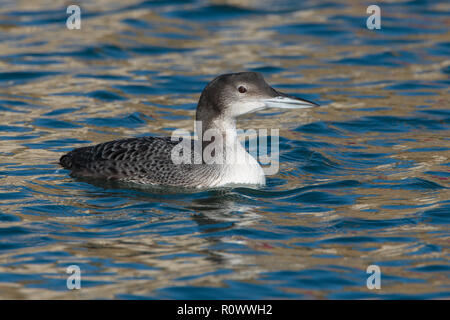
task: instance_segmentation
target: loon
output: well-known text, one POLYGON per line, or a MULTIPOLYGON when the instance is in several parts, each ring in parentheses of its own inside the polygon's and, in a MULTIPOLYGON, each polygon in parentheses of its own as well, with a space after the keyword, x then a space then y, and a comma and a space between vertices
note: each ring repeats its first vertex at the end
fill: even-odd
POLYGON ((193 152, 184 156, 184 162, 173 161, 174 149, 181 143, 168 137, 141 137, 115 140, 92 146, 77 148, 62 156, 59 162, 61 166, 71 171, 72 177, 102 179, 164 187, 207 188, 231 185, 265 185, 265 174, 257 160, 251 156, 239 142, 236 129, 236 118, 244 114, 272 107, 283 108, 311 108, 318 104, 279 92, 268 85, 261 74, 256 72, 240 72, 220 75, 207 84, 200 96, 196 111, 196 121, 201 124, 203 131, 212 130, 219 134, 210 140, 223 139, 225 147, 214 149, 213 156, 224 156, 233 161, 219 162, 208 162, 201 157, 200 163, 192 160, 209 147, 204 137, 197 137, 201 144, 197 150, 190 142, 189 147, 193 152))

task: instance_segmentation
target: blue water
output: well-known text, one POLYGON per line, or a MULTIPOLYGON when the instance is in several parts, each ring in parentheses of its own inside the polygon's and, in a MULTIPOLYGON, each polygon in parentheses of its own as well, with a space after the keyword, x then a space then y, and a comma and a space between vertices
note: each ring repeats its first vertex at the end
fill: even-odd
POLYGON ((45 0, 29 2, 3 1, 0 7, 0 293, 1 299, 104 299, 166 298, 171 299, 281 299, 450 298, 449 228, 450 206, 449 10, 446 1, 416 1, 381 3, 381 30, 366 30, 366 8, 371 2, 351 4, 346 1, 244 1, 238 6, 226 1, 81 1, 82 30, 66 30, 66 7, 45 0), (268 178, 266 188, 242 188, 173 193, 89 183, 72 178, 57 163, 60 156, 74 148, 125 137, 171 134, 174 129, 192 130, 196 102, 206 83, 219 74, 247 70, 260 71, 275 88, 320 103, 322 107, 311 110, 268 111, 242 117, 239 128, 280 128, 280 171, 268 178), (81 290, 68 290, 66 267, 77 264, 81 271, 81 290), (381 289, 369 290, 366 285, 368 265, 381 267, 381 289))

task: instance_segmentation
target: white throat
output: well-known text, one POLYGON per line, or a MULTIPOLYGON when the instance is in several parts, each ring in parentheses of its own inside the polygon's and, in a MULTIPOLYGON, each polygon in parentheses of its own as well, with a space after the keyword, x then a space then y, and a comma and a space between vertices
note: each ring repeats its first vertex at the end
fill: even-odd
POLYGON ((237 137, 236 123, 233 119, 229 121, 214 121, 212 124, 215 129, 222 132, 225 155, 224 156, 224 162, 219 165, 221 172, 218 179, 214 183, 215 186, 222 186, 232 184, 240 184, 263 185, 265 184, 265 175, 263 170, 256 159, 250 154, 246 150, 237 137))

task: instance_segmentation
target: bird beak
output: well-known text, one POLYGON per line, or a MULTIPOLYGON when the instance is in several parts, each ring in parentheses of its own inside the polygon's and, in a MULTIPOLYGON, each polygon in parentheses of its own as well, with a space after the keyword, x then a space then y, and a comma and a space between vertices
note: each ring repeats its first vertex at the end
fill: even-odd
POLYGON ((265 97, 257 98, 253 100, 249 100, 246 102, 239 102, 231 109, 236 110, 233 116, 239 116, 244 114, 251 113, 261 110, 272 108, 297 109, 310 108, 318 106, 316 103, 302 99, 279 92, 269 87, 271 90, 265 97))
POLYGON ((276 91, 277 96, 262 100, 267 108, 276 108, 293 109, 308 108, 320 106, 313 102, 303 99, 292 96, 276 91))

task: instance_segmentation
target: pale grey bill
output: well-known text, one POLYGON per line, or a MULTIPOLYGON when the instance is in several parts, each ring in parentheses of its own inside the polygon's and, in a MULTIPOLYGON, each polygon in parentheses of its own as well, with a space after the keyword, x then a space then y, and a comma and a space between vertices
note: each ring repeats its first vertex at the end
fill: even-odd
POLYGON ((301 108, 310 108, 318 106, 318 105, 312 102, 297 98, 286 97, 282 96, 266 99, 263 100, 267 108, 273 108, 295 109, 301 108))

